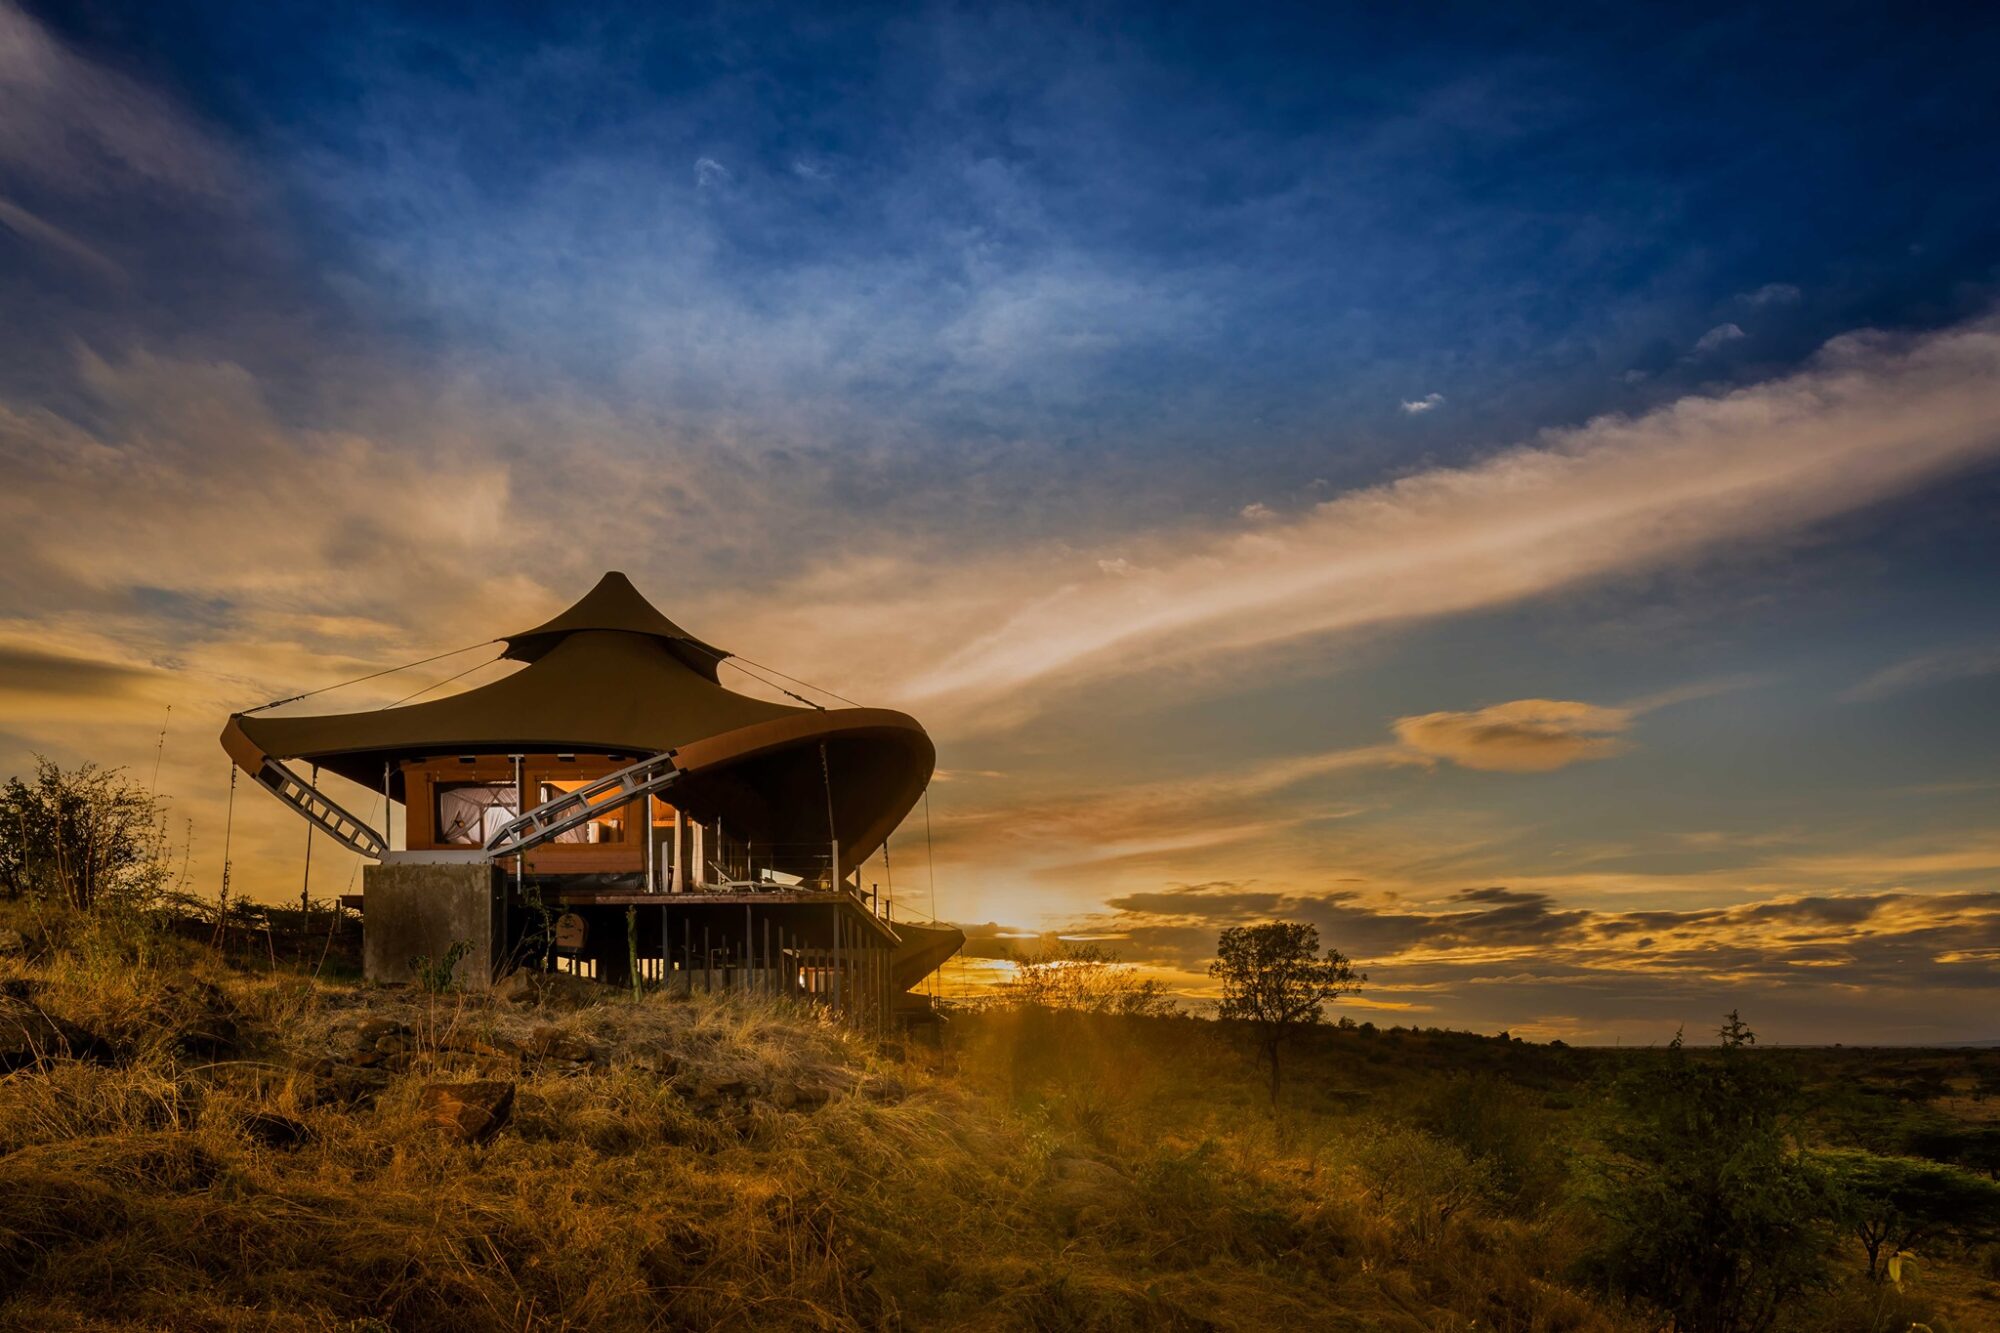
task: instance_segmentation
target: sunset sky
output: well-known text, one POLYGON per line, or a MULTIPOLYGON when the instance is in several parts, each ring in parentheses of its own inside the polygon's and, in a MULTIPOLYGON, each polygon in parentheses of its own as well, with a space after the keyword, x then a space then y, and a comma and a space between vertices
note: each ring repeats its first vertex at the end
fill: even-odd
MULTIPOLYGON (((536 624, 616 567, 694 634, 851 698, 916 714, 940 750, 932 797, 937 915, 966 925, 976 955, 1047 932, 1094 937, 1195 995, 1220 927, 1279 916, 1310 921, 1373 976, 1354 1017, 1592 1041, 1656 1041, 1738 1005, 1775 1041, 2000 1039, 2000 9, 1740 6, 1356 7, 1348 18, 1254 6, 916 9, 569 7, 535 20, 485 6, 0 4, 0 777, 47 757, 159 770, 200 893, 219 883, 230 768, 215 738, 229 711, 536 624)), ((250 791, 229 834, 240 886, 296 897, 306 826, 250 791)), ((922 812, 891 843, 897 896, 930 910, 922 812)), ((481 661, 478 653, 334 696, 342 707, 381 704, 481 661)), ((346 888, 353 860, 320 847, 314 894, 346 888)))

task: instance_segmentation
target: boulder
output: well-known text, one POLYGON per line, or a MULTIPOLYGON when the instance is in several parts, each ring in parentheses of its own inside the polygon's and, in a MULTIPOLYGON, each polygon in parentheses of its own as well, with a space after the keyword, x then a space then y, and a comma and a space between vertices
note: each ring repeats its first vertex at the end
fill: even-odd
POLYGON ((450 1131, 466 1143, 484 1143, 498 1133, 510 1121, 516 1090, 515 1083, 499 1081, 476 1081, 463 1083, 425 1085, 420 1094, 418 1107, 427 1122, 450 1131))
POLYGON ((537 1058, 558 1063, 600 1063, 604 1057, 600 1048, 586 1038, 552 1025, 541 1025, 532 1030, 526 1043, 526 1050, 537 1058))
POLYGON ((106 1061, 112 1056, 108 1044, 92 1034, 66 1021, 48 1014, 32 1002, 8 996, 0 998, 0 1074, 42 1065, 50 1060, 68 1058, 106 1061))
POLYGON ((25 935, 18 930, 8 927, 0 927, 0 957, 17 957, 26 956, 30 950, 29 943, 25 935))
POLYGON ((564 1008, 580 1008, 605 1001, 616 993, 610 986, 566 973, 521 969, 510 973, 494 985, 492 992, 501 1001, 523 1006, 541 1004, 564 1008))
POLYGON ((379 1044, 386 1038, 406 1037, 410 1032, 409 1025, 393 1019, 377 1017, 363 1020, 354 1031, 355 1047, 366 1049, 381 1049, 379 1044))

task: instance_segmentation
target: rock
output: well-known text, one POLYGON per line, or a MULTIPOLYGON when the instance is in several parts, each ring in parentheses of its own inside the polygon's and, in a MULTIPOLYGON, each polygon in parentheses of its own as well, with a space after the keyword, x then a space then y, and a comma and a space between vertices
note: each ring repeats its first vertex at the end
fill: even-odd
POLYGON ((734 1079, 704 1078, 696 1081, 688 1093, 689 1099, 697 1104, 713 1108, 743 1101, 756 1093, 756 1085, 748 1080, 734 1079))
POLYGON ((445 1036, 439 1043, 439 1050, 477 1056, 491 1060, 516 1060, 526 1052, 522 1044, 497 1033, 488 1039, 471 1033, 453 1032, 445 1036))
POLYGON ((297 1148, 312 1137, 312 1131, 304 1122, 273 1112, 253 1112, 243 1117, 241 1127, 247 1136, 266 1146, 281 1149, 297 1148))
POLYGON ((491 988, 490 993, 494 999, 507 1003, 528 1004, 538 1002, 541 992, 536 980, 541 974, 524 969, 517 969, 500 978, 491 988))
POLYGON ((572 1063, 598 1063, 603 1057, 600 1048, 588 1040, 553 1025, 541 1025, 532 1030, 525 1046, 530 1054, 545 1060, 572 1063))
POLYGON ((371 1106, 391 1080, 385 1071, 337 1064, 331 1061, 321 1061, 313 1067, 317 1082, 309 1103, 314 1106, 332 1105, 348 1108, 363 1108, 371 1106))
POLYGON ((1058 1181, 1087 1182, 1100 1189, 1118 1191, 1130 1189, 1130 1181, 1113 1166, 1093 1159, 1077 1156, 1054 1158, 1050 1164, 1050 1174, 1058 1181))
POLYGON ((491 1139, 510 1121, 516 1088, 513 1082, 479 1081, 466 1083, 426 1085, 420 1093, 419 1109, 429 1123, 451 1131, 467 1143, 482 1143, 491 1139))
POLYGON ((380 1049, 379 1043, 385 1038, 405 1036, 411 1031, 407 1024, 392 1019, 376 1017, 363 1020, 353 1032, 356 1047, 380 1049))
POLYGON ((0 957, 25 956, 29 951, 29 943, 25 935, 13 928, 0 927, 0 957))
POLYGON ((611 987, 566 973, 520 969, 507 975, 494 985, 491 992, 499 1001, 520 1005, 545 1004, 555 1007, 579 1008, 602 1002, 614 993, 611 987))
POLYGON ((9 996, 0 1000, 0 1074, 42 1065, 54 1059, 71 1058, 107 1062, 112 1053, 108 1044, 84 1029, 48 1014, 31 1002, 9 996))

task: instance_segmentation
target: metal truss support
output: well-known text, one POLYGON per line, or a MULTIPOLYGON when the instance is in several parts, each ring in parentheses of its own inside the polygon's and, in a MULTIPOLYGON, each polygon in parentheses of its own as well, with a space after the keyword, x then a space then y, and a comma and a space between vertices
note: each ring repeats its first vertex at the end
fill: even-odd
POLYGON ((386 838, 319 791, 309 782, 276 760, 266 757, 255 779, 290 808, 344 846, 366 857, 379 860, 389 847, 386 838))
POLYGON ((523 853, 608 812, 654 794, 674 784, 684 773, 674 764, 674 751, 666 751, 614 772, 547 803, 535 807, 498 828, 486 843, 485 851, 496 859, 523 853))

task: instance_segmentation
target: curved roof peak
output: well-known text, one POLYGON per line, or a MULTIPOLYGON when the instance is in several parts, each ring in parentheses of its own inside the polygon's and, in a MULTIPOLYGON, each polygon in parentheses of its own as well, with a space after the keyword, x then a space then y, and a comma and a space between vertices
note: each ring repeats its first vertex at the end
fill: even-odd
POLYGON ((656 609, 621 571, 606 572, 588 593, 556 617, 535 627, 505 636, 504 658, 533 663, 572 634, 590 631, 611 631, 637 634, 661 640, 687 665, 714 680, 716 664, 729 654, 696 638, 656 609))

